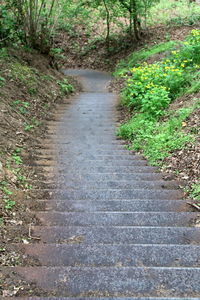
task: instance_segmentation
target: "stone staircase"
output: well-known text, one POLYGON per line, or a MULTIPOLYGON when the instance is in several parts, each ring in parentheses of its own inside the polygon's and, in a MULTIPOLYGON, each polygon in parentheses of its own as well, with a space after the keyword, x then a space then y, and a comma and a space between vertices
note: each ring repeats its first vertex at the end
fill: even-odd
POLYGON ((24 250, 26 254, 37 259, 38 266, 29 265, 12 268, 5 268, 4 272, 14 271, 29 283, 34 283, 38 290, 35 296, 25 295, 16 299, 40 300, 44 299, 49 300, 98 300, 168 300, 195 300, 200 299, 200 230, 195 223, 200 214, 189 210, 176 181, 166 181, 156 168, 148 166, 147 162, 141 156, 135 155, 125 149, 122 141, 115 139, 117 95, 106 92, 106 85, 110 79, 108 75, 99 72, 86 70, 67 70, 66 74, 78 75, 84 86, 84 92, 74 98, 71 103, 60 106, 57 113, 58 119, 49 123, 49 138, 42 143, 38 153, 37 166, 42 167, 48 178, 48 189, 42 191, 36 201, 43 204, 44 210, 35 212, 40 225, 32 227, 32 235, 40 238, 39 243, 26 245, 16 244, 16 249, 24 250), (50 156, 57 154, 57 161, 49 161, 50 156), (57 173, 52 176, 52 169, 57 173))

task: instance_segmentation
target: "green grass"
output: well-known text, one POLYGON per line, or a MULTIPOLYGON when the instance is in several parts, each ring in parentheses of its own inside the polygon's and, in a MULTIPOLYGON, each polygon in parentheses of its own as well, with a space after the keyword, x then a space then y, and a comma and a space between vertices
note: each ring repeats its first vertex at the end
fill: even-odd
POLYGON ((200 204, 200 183, 195 183, 194 185, 193 183, 191 194, 190 192, 190 197, 194 199, 199 201, 199 206, 200 204))
MULTIPOLYGON (((191 134, 186 134, 183 129, 183 123, 186 118, 192 113, 197 106, 196 104, 191 107, 178 110, 177 112, 171 111, 168 116, 167 120, 158 122, 155 120, 149 120, 149 118, 145 118, 143 114, 135 114, 129 122, 124 124, 120 127, 118 131, 118 135, 123 138, 132 141, 131 149, 138 151, 138 150, 142 150, 144 154, 149 160, 152 165, 157 165, 161 164, 164 158, 170 155, 171 152, 176 149, 180 149, 185 146, 186 143, 194 139, 191 134)), ((200 106, 199 102, 198 106, 200 106)))
POLYGON ((6 48, 1 48, 0 51, 0 59, 5 59, 9 57, 9 56, 8 52, 6 48))
POLYGON ((136 66, 137 66, 149 58, 156 54, 163 53, 163 54, 166 53, 166 54, 176 48, 178 43, 174 41, 167 41, 169 42, 162 43, 149 47, 145 49, 141 49, 140 51, 134 52, 128 56, 126 60, 121 60, 118 64, 116 70, 114 74, 116 76, 120 76, 127 72, 131 67, 136 66))
POLYGON ((161 24, 176 25, 192 25, 200 20, 200 5, 199 5, 194 2, 192 2, 189 6, 188 4, 188 0, 178 0, 180 1, 171 0, 165 1, 167 0, 160 0, 157 5, 155 5, 151 8, 149 16, 147 21, 147 25, 151 25, 149 26, 161 24))
POLYGON ((131 149, 138 151, 142 151, 153 165, 160 165, 164 159, 177 149, 182 149, 187 143, 195 140, 196 131, 191 130, 190 134, 185 132, 185 121, 195 109, 200 107, 199 99, 193 98, 193 102, 183 104, 182 108, 176 111, 170 110, 169 104, 181 95, 194 93, 199 91, 199 85, 200 49, 199 45, 200 39, 200 30, 192 30, 184 43, 175 51, 170 51, 167 58, 157 63, 149 64, 146 63, 140 64, 140 62, 154 53, 167 48, 170 44, 166 43, 160 47, 153 47, 143 51, 139 51, 130 56, 127 65, 127 74, 123 73, 124 69, 120 69, 119 73, 123 79, 127 78, 126 83, 121 95, 121 104, 128 107, 133 110, 134 114, 131 120, 120 126, 118 133, 121 138, 128 139, 132 144, 131 149))
POLYGON ((196 93, 200 91, 200 80, 194 80, 193 82, 192 80, 190 87, 185 90, 185 94, 189 95, 190 94, 196 93))
POLYGON ((38 83, 38 79, 37 75, 38 71, 37 70, 26 65, 24 65, 19 62, 14 62, 10 63, 10 76, 13 80, 17 81, 17 80, 21 82, 24 86, 26 86, 30 94, 30 95, 37 94, 38 83))

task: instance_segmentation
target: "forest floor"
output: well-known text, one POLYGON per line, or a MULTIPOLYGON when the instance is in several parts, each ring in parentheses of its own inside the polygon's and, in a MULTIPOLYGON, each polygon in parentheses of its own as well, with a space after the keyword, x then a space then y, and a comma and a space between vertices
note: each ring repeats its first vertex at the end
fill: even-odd
POLYGON ((114 71, 118 62, 122 59, 126 58, 129 54, 142 48, 146 47, 171 40, 183 40, 189 33, 192 29, 199 28, 195 24, 194 26, 168 27, 159 25, 161 26, 149 28, 149 31, 144 33, 141 40, 138 42, 130 41, 130 38, 123 36, 111 39, 110 46, 112 50, 109 54, 107 50, 104 39, 102 40, 91 42, 85 31, 81 28, 77 28, 77 34, 74 36, 62 31, 58 33, 55 42, 55 48, 62 49, 62 55, 57 60, 57 64, 58 68, 83 68, 102 70, 110 72, 114 71))

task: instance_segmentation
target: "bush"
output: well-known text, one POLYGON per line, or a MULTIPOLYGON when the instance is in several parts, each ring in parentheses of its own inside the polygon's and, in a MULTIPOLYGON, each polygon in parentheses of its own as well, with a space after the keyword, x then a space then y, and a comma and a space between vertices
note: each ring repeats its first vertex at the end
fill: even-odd
POLYGON ((198 68, 199 68, 200 56, 200 30, 192 30, 191 33, 180 49, 172 52, 169 58, 157 63, 151 64, 144 63, 140 66, 129 69, 130 75, 128 78, 127 83, 122 93, 123 103, 124 104, 142 112, 149 113, 149 117, 160 117, 171 101, 177 97, 183 87, 189 84, 193 78, 192 72, 198 68))
POLYGON ((0 46, 4 45, 9 41, 14 39, 12 38, 16 38, 15 26, 16 26, 13 16, 9 10, 8 11, 7 5, 1 5, 0 8, 0 46))
POLYGON ((134 111, 134 115, 130 121, 120 126, 118 131, 118 135, 133 142, 132 150, 143 150, 145 156, 149 159, 152 164, 159 164, 165 157, 169 156, 171 151, 182 148, 185 144, 193 139, 192 135, 186 133, 182 130, 185 119, 191 114, 194 109, 200 105, 199 103, 189 108, 182 109, 175 113, 173 112, 168 113, 168 120, 160 121, 160 118, 164 113, 166 118, 165 112, 171 101, 177 97, 183 89, 186 92, 190 90, 197 91, 199 86, 199 74, 200 34, 200 30, 192 30, 190 35, 179 50, 172 51, 169 57, 163 61, 152 64, 144 63, 137 67, 132 67, 129 71, 129 76, 125 75, 127 82, 122 94, 122 104, 131 107, 134 111))

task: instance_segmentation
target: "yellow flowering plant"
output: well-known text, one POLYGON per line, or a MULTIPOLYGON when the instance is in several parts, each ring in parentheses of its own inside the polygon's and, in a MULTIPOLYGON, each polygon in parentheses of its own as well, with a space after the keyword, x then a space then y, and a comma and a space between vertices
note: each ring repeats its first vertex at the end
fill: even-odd
POLYGON ((181 89, 191 81, 192 77, 192 70, 199 68, 198 64, 200 56, 200 30, 192 30, 186 42, 185 41, 180 49, 172 52, 169 58, 157 63, 151 64, 144 63, 140 66, 131 68, 128 72, 132 75, 128 78, 126 86, 122 92, 123 98, 123 103, 139 111, 148 112, 150 117, 159 117, 172 100, 176 98, 181 89))

